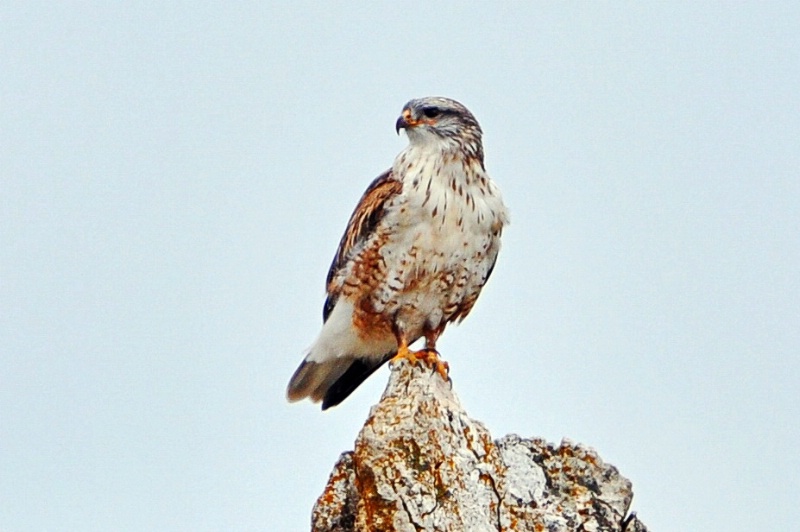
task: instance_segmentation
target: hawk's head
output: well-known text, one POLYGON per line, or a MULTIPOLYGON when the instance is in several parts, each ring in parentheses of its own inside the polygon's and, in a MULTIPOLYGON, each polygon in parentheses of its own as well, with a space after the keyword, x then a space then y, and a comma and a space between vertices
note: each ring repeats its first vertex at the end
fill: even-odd
POLYGON ((482 131, 477 121, 470 111, 460 103, 452 99, 441 97, 427 97, 409 101, 404 107, 401 115, 396 122, 396 129, 398 133, 401 128, 405 129, 411 144, 443 143, 447 145, 457 144, 460 148, 474 155, 479 155, 482 160, 482 148, 481 143, 482 131))

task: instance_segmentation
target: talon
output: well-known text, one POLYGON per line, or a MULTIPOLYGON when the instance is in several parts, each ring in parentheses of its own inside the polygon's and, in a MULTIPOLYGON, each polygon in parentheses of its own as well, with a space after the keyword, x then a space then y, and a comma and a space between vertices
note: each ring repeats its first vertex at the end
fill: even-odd
POLYGON ((449 376, 449 364, 445 361, 439 359, 436 363, 435 368, 436 372, 441 376, 443 380, 451 384, 452 386, 452 381, 449 376))
POLYGON ((425 362, 430 367, 441 376, 444 381, 449 381, 449 364, 441 359, 437 350, 431 348, 427 348, 418 353, 418 355, 423 354, 419 358, 425 362))

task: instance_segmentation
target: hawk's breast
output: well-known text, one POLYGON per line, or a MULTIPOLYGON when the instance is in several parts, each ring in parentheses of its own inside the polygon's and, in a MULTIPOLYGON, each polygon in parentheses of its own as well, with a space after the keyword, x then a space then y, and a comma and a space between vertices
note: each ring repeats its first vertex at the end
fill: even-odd
POLYGON ((399 157, 393 170, 403 183, 402 193, 395 198, 387 210, 385 220, 385 240, 379 251, 385 269, 384 280, 370 299, 376 311, 392 313, 400 312, 420 328, 425 322, 434 327, 453 318, 461 306, 473 303, 485 281, 499 251, 500 231, 507 218, 499 193, 477 160, 469 162, 449 154, 413 154, 410 150, 399 157))

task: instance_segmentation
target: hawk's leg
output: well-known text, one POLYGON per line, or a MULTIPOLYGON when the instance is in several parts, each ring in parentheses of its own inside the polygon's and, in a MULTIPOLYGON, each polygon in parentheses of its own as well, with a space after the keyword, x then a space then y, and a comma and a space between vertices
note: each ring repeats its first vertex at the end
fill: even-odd
POLYGON ((445 381, 449 381, 449 364, 441 359, 435 345, 439 336, 443 331, 444 327, 440 327, 433 330, 426 330, 424 334, 426 342, 425 348, 418 353, 417 357, 422 360, 436 371, 445 381))

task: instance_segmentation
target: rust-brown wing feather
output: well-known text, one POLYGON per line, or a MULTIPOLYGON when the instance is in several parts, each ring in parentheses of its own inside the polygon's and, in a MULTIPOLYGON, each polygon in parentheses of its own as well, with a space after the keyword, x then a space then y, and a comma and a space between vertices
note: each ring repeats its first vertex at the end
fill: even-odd
POLYGON ((323 321, 327 321, 328 317, 333 309, 339 296, 340 288, 333 286, 333 280, 341 268, 347 263, 353 250, 357 248, 360 243, 369 238, 378 224, 384 212, 387 202, 402 191, 402 183, 393 177, 391 170, 387 170, 373 181, 364 193, 351 216, 344 234, 341 239, 328 273, 326 283, 328 295, 323 308, 323 321))

